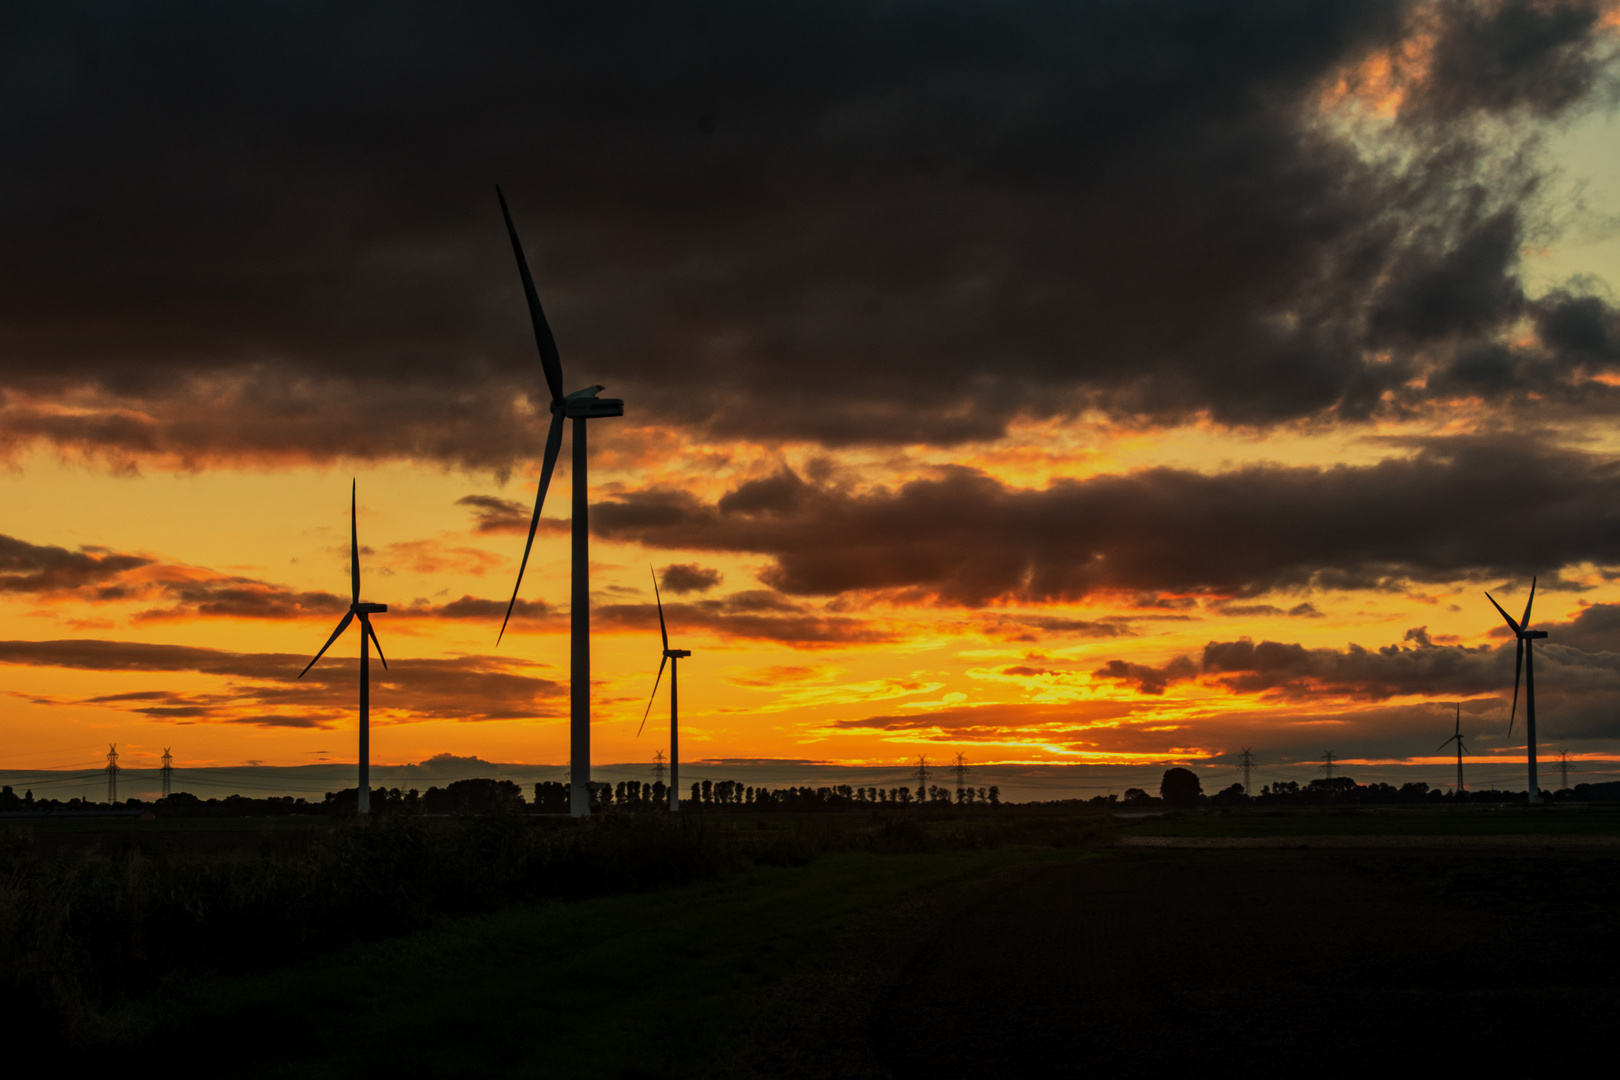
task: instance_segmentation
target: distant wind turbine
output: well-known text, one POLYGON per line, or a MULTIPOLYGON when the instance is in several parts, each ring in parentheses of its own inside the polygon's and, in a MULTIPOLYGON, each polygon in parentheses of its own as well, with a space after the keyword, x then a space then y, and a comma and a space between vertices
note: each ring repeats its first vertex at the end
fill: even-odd
POLYGON ((358 615, 361 623, 360 658, 358 813, 369 814, 369 642, 376 642, 379 658, 387 669, 386 660, 370 620, 370 614, 387 612, 387 605, 360 602, 360 576, 355 505, 355 485, 351 485, 351 605, 328 640, 297 678, 302 679, 358 615))
POLYGON ((1516 623, 1487 592, 1487 597, 1514 632, 1517 639, 1514 694, 1508 735, 1511 736, 1516 709, 1521 669, 1524 677, 1527 712, 1527 747, 1529 802, 1536 805, 1542 802, 1538 783, 1533 670, 1533 640, 1548 638, 1547 632, 1530 630, 1529 625, 1536 584, 1533 576, 1532 586, 1522 618, 1516 623))
POLYGON ((679 810, 678 749, 678 660, 692 655, 690 651, 670 648, 666 624, 661 602, 655 570, 652 574, 659 617, 663 649, 661 662, 643 719, 637 733, 638 738, 644 727, 660 683, 665 664, 669 665, 671 676, 670 751, 670 785, 668 789, 668 809, 673 812, 679 810))
POLYGON ((623 416, 623 401, 596 397, 604 387, 595 385, 564 396, 560 355, 546 319, 503 194, 496 188, 525 293, 550 399, 551 418, 535 506, 514 590, 498 638, 498 644, 511 618, 561 444, 563 417, 572 418, 572 477, 571 657, 570 674, 571 716, 570 763, 571 813, 578 818, 590 814, 590 623, 587 446, 587 420, 623 416))
POLYGON ((1466 752, 1460 730, 1460 701, 1457 705, 1456 723, 1454 735, 1441 744, 1438 749, 1442 750, 1450 743, 1455 742, 1457 755, 1457 791, 1461 793, 1464 789, 1463 756, 1466 752))

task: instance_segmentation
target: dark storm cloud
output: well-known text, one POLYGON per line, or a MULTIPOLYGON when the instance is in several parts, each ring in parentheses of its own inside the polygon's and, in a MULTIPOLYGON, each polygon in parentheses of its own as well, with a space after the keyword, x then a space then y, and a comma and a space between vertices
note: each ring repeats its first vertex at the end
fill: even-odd
MULTIPOLYGON (((605 537, 671 548, 765 554, 776 560, 763 579, 784 593, 814 596, 864 590, 925 590, 947 602, 977 605, 999 599, 1066 600, 1101 591, 1246 596, 1296 588, 1396 588, 1409 581, 1524 579, 1581 563, 1620 564, 1620 467, 1602 458, 1546 447, 1526 438, 1474 438, 1426 441, 1409 457, 1366 466, 1305 467, 1255 466, 1212 475, 1169 468, 1054 482, 1043 490, 1014 489, 971 469, 943 469, 937 476, 863 494, 812 484, 788 472, 745 484, 710 505, 687 493, 653 489, 605 501, 593 512, 592 525, 605 537)), ((1308 617, 1315 610, 1300 604, 1288 613, 1308 617)))
MULTIPOLYGON (((300 681, 308 656, 276 653, 237 653, 206 648, 90 639, 31 642, 0 641, 0 663, 104 672, 192 672, 232 679, 227 689, 212 691, 137 691, 88 699, 88 703, 124 706, 156 718, 308 727, 348 715, 354 700, 357 660, 328 655, 300 681)), ((523 672, 524 662, 489 656, 465 656, 446 659, 394 659, 388 668, 372 665, 373 709, 390 710, 407 701, 410 717, 479 720, 558 715, 558 704, 567 693, 560 683, 523 672)))
POLYGON ((490 186, 506 183, 575 386, 597 379, 628 399, 634 416, 705 425, 720 436, 935 443, 996 435, 1011 417, 1096 405, 1120 413, 1258 424, 1320 414, 1354 417, 1456 393, 1610 408, 1614 393, 1588 376, 1614 366, 1615 312, 1589 295, 1525 296, 1516 254, 1537 218, 1535 163, 1510 151, 1532 126, 1595 99, 1607 76, 1597 0, 1227 2, 681 5, 202 4, 170 1, 133 6, 12 5, 3 18, 0 317, 6 446, 40 439, 107 455, 420 457, 500 468, 536 451, 544 411, 534 350, 490 186), (1372 154, 1322 108, 1377 53, 1406 57, 1411 41, 1432 46, 1396 68, 1404 103, 1372 154))

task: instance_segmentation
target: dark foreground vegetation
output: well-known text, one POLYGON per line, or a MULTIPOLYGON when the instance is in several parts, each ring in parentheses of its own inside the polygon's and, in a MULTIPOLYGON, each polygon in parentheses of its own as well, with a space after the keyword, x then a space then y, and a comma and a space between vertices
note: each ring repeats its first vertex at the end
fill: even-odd
POLYGON ((25 1029, 57 1031, 70 1040, 96 1037, 110 1009, 177 978, 246 971, 424 927, 443 917, 491 911, 515 904, 668 888, 759 866, 801 866, 820 853, 839 851, 894 853, 985 848, 1017 843, 1073 846, 1104 827, 1100 818, 938 818, 855 815, 769 823, 760 818, 609 814, 585 822, 493 811, 459 818, 399 814, 333 823, 314 817, 307 827, 221 830, 208 820, 138 821, 105 829, 70 828, 88 823, 72 820, 0 827, 0 1004, 12 1017, 33 1017, 25 1029))
MULTIPOLYGON (((1580 805, 1525 810, 1522 793, 1489 806, 1448 796, 1389 801, 1377 785, 1309 786, 1249 800, 1206 796, 1172 768, 1158 795, 1010 806, 937 788, 911 797, 842 788, 769 790, 701 783, 679 817, 658 810, 665 793, 650 785, 598 791, 599 815, 581 822, 548 812, 562 785, 540 785, 531 802, 509 781, 464 781, 426 792, 374 791, 372 817, 356 818, 352 788, 314 804, 288 800, 201 800, 181 795, 139 808, 145 817, 33 816, 28 809, 0 818, 0 1003, 20 1033, 83 1050, 141 1046, 166 1024, 185 1028, 218 1004, 204 986, 237 985, 248 1004, 219 1028, 247 1038, 256 1016, 289 1016, 284 985, 343 1014, 350 1007, 288 972, 322 964, 335 985, 368 987, 382 979, 401 979, 387 942, 441 942, 430 949, 483 949, 504 958, 500 934, 528 935, 536 950, 564 923, 581 933, 608 900, 645 918, 669 896, 734 904, 702 927, 658 915, 678 964, 721 964, 711 996, 736 1003, 793 966, 748 951, 797 932, 789 925, 750 928, 749 920, 784 919, 796 903, 812 918, 890 903, 903 893, 1066 851, 1090 851, 1104 861, 1146 857, 1162 868, 1153 897, 1062 899, 1093 879, 1081 876, 1053 893, 1055 925, 1012 911, 1011 956, 1021 947, 1039 964, 1052 939, 1111 924, 1110 904, 1132 904, 1131 918, 1175 921, 1211 899, 1215 869, 1250 859, 1272 919, 1310 918, 1315 863, 1176 853, 1101 854, 1114 833, 1220 836, 1401 833, 1410 836, 1566 834, 1566 838, 1620 836, 1620 819, 1595 803, 1606 791, 1593 785, 1580 805), (1127 808, 1158 808, 1145 818, 1127 808)), ((1617 860, 1596 850, 1527 863, 1447 853, 1450 879, 1424 878, 1425 857, 1343 862, 1371 882, 1393 867, 1409 892, 1397 903, 1437 916, 1507 881, 1544 909, 1537 880, 1560 892, 1559 909, 1580 924, 1617 882, 1617 860)), ((605 946, 597 955, 636 969, 577 972, 580 984, 547 989, 564 1011, 585 982, 658 1013, 662 975, 605 946)), ((430 979, 412 991, 481 1031, 488 1025, 430 979)), ((1184 995, 1212 994, 1227 976, 1203 963, 1207 946, 1190 944, 1187 963, 1200 972, 1184 995)), ((874 1075, 906 1074, 906 1042, 869 1046, 874 1075)), ((1069 990, 1078 1016, 1084 995, 1112 995, 1116 988, 1092 982, 1069 990)), ((885 1014, 897 1025, 927 1025, 901 1008, 885 1014)), ((1111 1061, 1130 1067, 1138 1050, 1116 1045, 1111 1061)), ((937 972, 917 969, 916 986, 934 986, 937 972)), ((1581 992, 1608 998, 1588 972, 1581 992)), ((397 1029, 398 1019, 375 1014, 378 1031, 397 1029)), ((1383 882, 1366 896, 1395 905, 1383 882)), ((830 924, 817 923, 819 948, 829 947, 830 924)), ((395 1010, 426 1009, 402 1000, 391 990, 395 1010)), ((685 1001, 693 986, 671 971, 685 1001)), ((990 990, 959 988, 970 1003, 990 990)), ((369 988, 354 991, 368 1000, 390 996, 369 988)), ((1005 994, 1021 993, 1012 968, 1005 994)), ((1270 999, 1251 979, 1244 993, 1270 999)))

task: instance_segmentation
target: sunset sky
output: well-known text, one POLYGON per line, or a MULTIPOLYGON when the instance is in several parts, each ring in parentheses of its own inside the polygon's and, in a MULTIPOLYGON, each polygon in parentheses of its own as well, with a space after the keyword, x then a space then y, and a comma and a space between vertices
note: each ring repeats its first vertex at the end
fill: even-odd
POLYGON ((648 566, 657 567, 682 668, 683 757, 890 763, 963 751, 978 763, 1224 761, 1245 745, 1271 760, 1442 761, 1455 705, 1477 758, 1522 757, 1522 724, 1506 735, 1514 647, 1485 590, 1517 616, 1536 574, 1541 747, 1601 766, 1620 755, 1620 70, 1620 7, 1602 2, 789 3, 765 4, 36 4, 0 15, 0 455, 0 768, 80 768, 117 741, 126 765, 150 766, 166 745, 191 766, 353 760, 357 637, 351 632, 302 682, 295 679, 346 607, 349 482, 357 480, 364 586, 391 669, 373 663, 373 760, 403 764, 444 752, 519 763, 567 761, 568 483, 566 445, 512 631, 495 644, 532 505, 549 401, 494 190, 505 189, 562 354, 568 391, 601 382, 627 413, 591 426, 596 760, 643 761, 668 744, 660 716, 636 734, 660 654, 648 566))

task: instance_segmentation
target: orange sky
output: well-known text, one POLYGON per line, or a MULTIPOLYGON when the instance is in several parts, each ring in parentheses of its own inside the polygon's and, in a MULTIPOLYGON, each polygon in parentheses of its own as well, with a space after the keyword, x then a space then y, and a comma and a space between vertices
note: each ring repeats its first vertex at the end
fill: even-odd
POLYGON ((601 381, 627 416, 592 423, 595 759, 641 762, 666 745, 658 717, 636 736, 659 656, 648 566, 666 576, 672 644, 695 653, 682 667, 683 756, 891 764, 963 751, 978 763, 1224 761, 1245 745, 1281 761, 1440 762, 1455 701, 1481 760, 1521 753, 1505 728, 1514 661, 1485 589, 1518 612, 1537 573, 1543 748, 1602 761, 1620 752, 1620 548, 1610 510, 1620 489, 1620 145, 1607 99, 1620 25, 1612 2, 1411 4, 1385 19, 1348 4, 1292 16, 1221 9, 1207 26, 1139 11, 914 10, 891 23, 854 11, 832 25, 790 3, 752 23, 637 36, 612 19, 554 27, 546 13, 403 27, 393 42, 336 18, 327 52, 287 65, 310 38, 297 13, 270 12, 250 35, 225 12, 181 41, 139 20, 90 64, 74 27, 48 27, 14 127, 18 215, 1 223, 0 376, 0 768, 90 768, 115 741, 127 766, 151 765, 167 746, 188 766, 350 761, 355 754, 353 633, 302 682, 294 679, 346 606, 347 497, 357 480, 365 589, 391 669, 374 668, 372 760, 403 764, 443 753, 556 764, 567 760, 568 452, 564 451, 513 629, 497 647, 544 439, 544 386, 490 186, 505 183, 574 388, 601 381))

